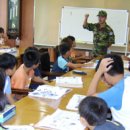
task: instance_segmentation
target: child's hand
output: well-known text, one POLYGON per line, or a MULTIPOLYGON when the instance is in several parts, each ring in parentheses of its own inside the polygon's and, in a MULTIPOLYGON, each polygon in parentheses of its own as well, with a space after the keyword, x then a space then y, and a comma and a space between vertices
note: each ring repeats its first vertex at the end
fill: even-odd
POLYGON ((109 64, 112 64, 114 62, 113 59, 109 58, 106 58, 102 60, 99 67, 98 71, 102 72, 100 73, 102 74, 109 71, 112 67, 113 66, 109 64))
POLYGON ((43 83, 45 84, 49 84, 49 82, 43 79, 43 83))

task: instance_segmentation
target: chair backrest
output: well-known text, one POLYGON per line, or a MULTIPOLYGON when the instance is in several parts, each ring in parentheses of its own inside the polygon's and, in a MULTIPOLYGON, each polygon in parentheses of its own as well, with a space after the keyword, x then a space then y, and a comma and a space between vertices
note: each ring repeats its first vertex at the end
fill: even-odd
POLYGON ((50 56, 48 52, 47 51, 45 52, 40 53, 40 62, 39 69, 42 71, 49 71, 50 73, 50 56))
POLYGON ((56 59, 56 61, 59 55, 60 55, 59 46, 60 45, 57 45, 54 50, 55 51, 56 59))

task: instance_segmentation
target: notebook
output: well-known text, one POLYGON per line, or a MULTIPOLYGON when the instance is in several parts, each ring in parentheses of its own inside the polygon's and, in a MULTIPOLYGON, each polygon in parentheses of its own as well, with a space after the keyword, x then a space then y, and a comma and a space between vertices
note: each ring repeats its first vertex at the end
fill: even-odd
POLYGON ((78 77, 56 77, 56 86, 68 87, 73 88, 82 88, 83 86, 83 84, 82 77, 80 77, 76 76, 78 77))
POLYGON ((71 91, 73 89, 68 88, 65 88, 56 86, 44 85, 40 85, 37 89, 32 92, 31 93, 30 91, 28 95, 33 97, 37 97, 51 99, 55 99, 56 100, 60 98, 64 95, 71 91))
POLYGON ((47 116, 37 123, 36 126, 38 128, 43 128, 53 130, 51 129, 56 130, 84 130, 84 126, 82 126, 82 124, 80 122, 80 118, 79 114, 75 112, 67 111, 59 109, 57 109, 56 112, 55 112, 51 115, 47 116))
POLYGON ((70 100, 66 107, 66 109, 77 111, 78 109, 78 107, 80 103, 86 96, 84 95, 74 94, 70 100))

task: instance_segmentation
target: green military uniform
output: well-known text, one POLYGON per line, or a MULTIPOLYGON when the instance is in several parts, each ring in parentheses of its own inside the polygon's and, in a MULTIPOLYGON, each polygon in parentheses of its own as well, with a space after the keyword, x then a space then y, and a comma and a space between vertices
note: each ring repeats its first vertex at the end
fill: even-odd
MULTIPOLYGON (((115 36, 113 31, 110 26, 109 27, 106 23, 105 26, 102 28, 100 28, 100 24, 98 23, 94 24, 90 23, 88 23, 84 28, 90 31, 93 31, 94 35, 93 41, 94 45, 93 52, 93 56, 103 55, 107 54, 108 47, 115 43, 115 36)), ((104 11, 100 11, 98 15, 99 16, 107 16, 106 12, 104 15, 104 11)))

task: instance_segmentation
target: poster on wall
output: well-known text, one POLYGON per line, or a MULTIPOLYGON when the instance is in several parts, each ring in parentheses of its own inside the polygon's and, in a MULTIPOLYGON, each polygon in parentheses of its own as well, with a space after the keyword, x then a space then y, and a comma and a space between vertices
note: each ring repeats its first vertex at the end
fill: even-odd
POLYGON ((20 37, 20 0, 8 0, 8 25, 7 23, 8 27, 7 30, 7 34, 10 40, 11 39, 17 39, 15 38, 20 37))

